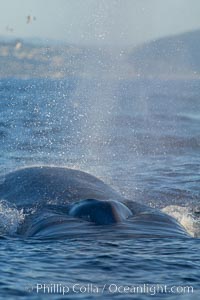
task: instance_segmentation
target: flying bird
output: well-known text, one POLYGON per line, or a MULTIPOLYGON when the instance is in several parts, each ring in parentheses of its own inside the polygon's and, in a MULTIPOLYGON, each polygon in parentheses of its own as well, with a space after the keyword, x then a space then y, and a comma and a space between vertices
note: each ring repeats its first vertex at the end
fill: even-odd
POLYGON ((27 22, 25 23, 29 24, 33 21, 37 20, 36 19, 36 18, 34 15, 33 17, 30 15, 28 15, 27 18, 27 22))

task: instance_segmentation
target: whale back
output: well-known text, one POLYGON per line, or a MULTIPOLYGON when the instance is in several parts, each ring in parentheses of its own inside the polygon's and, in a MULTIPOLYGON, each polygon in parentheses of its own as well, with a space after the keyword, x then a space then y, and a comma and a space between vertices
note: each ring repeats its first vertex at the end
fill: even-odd
MULTIPOLYGON (((74 236, 76 231, 77 236, 87 236, 90 229, 89 225, 96 225, 107 226, 108 231, 111 230, 112 235, 117 230, 117 235, 133 237, 138 236, 165 236, 169 237, 176 236, 187 237, 188 235, 177 221, 164 213, 131 200, 125 199, 114 190, 102 181, 91 175, 81 171, 58 167, 48 167, 33 167, 21 169, 13 172, 0 179, 0 199, 15 205, 19 213, 22 209, 25 219, 18 227, 17 233, 21 235, 30 236, 47 237, 74 236), (115 224, 115 229, 110 227, 115 224)), ((94 229, 93 233, 98 235, 98 230, 94 229)))
POLYGON ((92 198, 101 200, 112 199, 122 199, 122 197, 113 189, 97 178, 87 173, 81 171, 59 167, 32 167, 30 168, 26 168, 15 171, 5 176, 5 178, 1 178, 0 191, 0 198, 14 203, 19 206, 29 205, 35 203, 41 203, 64 204, 68 202, 92 198))

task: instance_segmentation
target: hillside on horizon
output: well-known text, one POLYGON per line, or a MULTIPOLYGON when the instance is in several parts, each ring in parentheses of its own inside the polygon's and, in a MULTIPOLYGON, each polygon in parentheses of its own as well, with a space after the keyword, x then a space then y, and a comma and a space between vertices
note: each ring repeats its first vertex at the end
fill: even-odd
POLYGON ((161 76, 172 77, 195 77, 195 78, 200 76, 200 30, 199 30, 189 32, 173 36, 166 37, 154 40, 139 46, 133 49, 129 55, 128 60, 132 67, 135 73, 141 76, 153 76, 157 77, 161 76))

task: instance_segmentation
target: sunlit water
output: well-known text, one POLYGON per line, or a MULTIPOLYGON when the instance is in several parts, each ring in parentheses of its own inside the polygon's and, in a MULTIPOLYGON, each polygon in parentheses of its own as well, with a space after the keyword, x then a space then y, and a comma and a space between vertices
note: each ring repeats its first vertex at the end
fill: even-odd
MULTIPOLYGON (((199 133, 200 115, 200 84, 198 80, 185 81, 181 80, 165 81, 136 79, 128 81, 69 78, 65 80, 56 81, 48 80, 1 80, 0 85, 0 135, 1 143, 0 152, 1 176, 20 167, 34 165, 59 165, 86 171, 98 177, 119 191, 124 197, 162 209, 175 216, 195 236, 199 236, 198 216, 199 212, 199 197, 200 137, 199 133)), ((154 294, 153 286, 158 288, 157 298, 184 299, 197 299, 199 292, 199 238, 182 239, 146 238, 134 239, 117 237, 112 231, 106 232, 104 228, 98 228, 98 238, 89 230, 87 238, 80 236, 74 238, 45 240, 34 238, 25 238, 11 237, 10 233, 15 231, 19 222, 23 222, 23 213, 10 206, 1 198, 0 212, 2 237, 0 250, 1 278, 1 296, 10 299, 23 298, 38 299, 48 298, 62 299, 62 287, 66 287, 65 298, 102 299, 113 298, 113 294, 118 299, 147 299, 154 294), (146 288, 136 295, 133 291, 133 286, 146 284, 146 288), (183 292, 183 286, 193 286, 194 293, 183 292), (173 286, 179 287, 179 292, 174 293, 169 289, 173 286), (162 293, 161 288, 166 284, 168 289, 166 293, 162 293)))

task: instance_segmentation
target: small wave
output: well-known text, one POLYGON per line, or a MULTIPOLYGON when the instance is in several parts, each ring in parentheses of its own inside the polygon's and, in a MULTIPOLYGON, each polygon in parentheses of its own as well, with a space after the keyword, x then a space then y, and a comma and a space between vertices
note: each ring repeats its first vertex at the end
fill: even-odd
POLYGON ((4 200, 0 200, 0 235, 7 235, 5 234, 13 235, 16 233, 19 226, 23 221, 25 216, 22 209, 20 210, 18 210, 15 206, 8 202, 4 200))
POLYGON ((188 233, 194 237, 200 237, 200 220, 199 211, 196 210, 198 209, 183 206, 173 205, 169 205, 162 209, 162 211, 168 214, 173 217, 185 228, 188 233))

